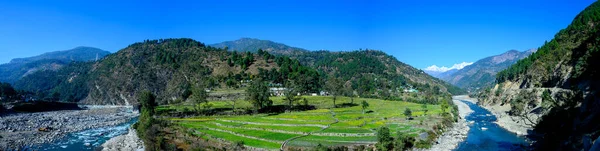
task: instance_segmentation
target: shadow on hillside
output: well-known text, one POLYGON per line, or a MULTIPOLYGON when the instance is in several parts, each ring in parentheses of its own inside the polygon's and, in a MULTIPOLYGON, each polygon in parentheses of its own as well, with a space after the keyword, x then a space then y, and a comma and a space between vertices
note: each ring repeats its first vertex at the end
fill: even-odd
POLYGON ((336 105, 336 108, 342 108, 351 107, 358 106, 358 104, 354 103, 344 103, 336 105))

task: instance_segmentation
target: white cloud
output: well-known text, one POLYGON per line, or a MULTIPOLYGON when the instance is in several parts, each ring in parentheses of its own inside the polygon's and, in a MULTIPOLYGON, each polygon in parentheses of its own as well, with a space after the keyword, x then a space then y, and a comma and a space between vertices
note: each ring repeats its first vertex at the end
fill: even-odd
POLYGON ((457 69, 459 70, 469 65, 473 64, 473 62, 461 62, 463 63, 455 64, 451 67, 444 67, 446 66, 438 67, 437 65, 433 65, 426 68, 424 70, 428 71, 441 72, 445 72, 449 70, 457 69))

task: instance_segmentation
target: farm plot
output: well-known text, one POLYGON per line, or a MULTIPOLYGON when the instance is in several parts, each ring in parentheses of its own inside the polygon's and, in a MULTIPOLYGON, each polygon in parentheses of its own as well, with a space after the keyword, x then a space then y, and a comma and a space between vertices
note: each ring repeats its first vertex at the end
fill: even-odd
MULTIPOLYGON (((369 112, 363 113, 362 107, 356 105, 339 108, 330 108, 334 105, 327 105, 333 102, 330 97, 304 97, 309 101, 318 104, 317 109, 308 111, 284 113, 273 115, 260 114, 256 115, 228 116, 212 116, 177 119, 170 119, 181 126, 195 130, 198 136, 217 138, 231 142, 242 141, 248 146, 273 150, 277 150, 286 142, 286 146, 303 147, 313 147, 319 144, 331 146, 336 145, 371 144, 376 143, 376 137, 375 133, 376 129, 382 126, 388 126, 393 132, 397 131, 401 131, 409 134, 415 136, 424 130, 429 129, 427 125, 422 125, 414 120, 407 120, 406 116, 402 114, 405 109, 408 108, 414 111, 418 119, 433 119, 426 122, 433 123, 437 123, 441 122, 439 115, 439 106, 433 105, 429 105, 427 115, 420 113, 422 109, 421 104, 396 101, 387 101, 375 99, 355 99, 355 103, 365 100, 371 105, 366 110, 369 112)), ((346 103, 350 103, 350 99, 341 97, 335 102, 346 103)), ((275 101, 282 98, 272 98, 276 104, 286 102, 275 101)))

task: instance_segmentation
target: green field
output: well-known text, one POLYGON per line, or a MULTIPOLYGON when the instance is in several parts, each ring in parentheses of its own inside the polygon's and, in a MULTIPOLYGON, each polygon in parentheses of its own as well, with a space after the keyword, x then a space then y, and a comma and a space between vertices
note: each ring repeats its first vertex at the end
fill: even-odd
MULTIPOLYGON (((304 147, 311 147, 319 144, 328 145, 371 144, 376 142, 375 130, 382 126, 389 126, 393 133, 400 131, 415 136, 426 130, 430 130, 432 126, 441 122, 441 108, 437 105, 428 105, 428 112, 425 116, 420 104, 398 101, 389 101, 374 99, 355 98, 354 103, 359 103, 365 100, 371 105, 363 115, 361 106, 355 106, 340 108, 333 108, 331 97, 319 96, 304 96, 311 105, 315 105, 317 109, 308 111, 285 113, 274 115, 259 114, 255 115, 229 116, 205 116, 170 120, 184 127, 193 129, 200 135, 232 141, 242 141, 248 146, 275 150, 279 149, 282 143, 294 137, 299 137, 288 142, 287 146, 304 147), (414 120, 407 120, 403 113, 406 107, 413 111, 414 120)), ((187 106, 183 105, 175 105, 173 106, 162 106, 158 109, 171 109, 178 110, 187 106)), ((286 104, 281 97, 271 97, 275 105, 286 104)), ((251 108, 247 102, 239 101, 235 108, 251 108)), ((339 97, 336 104, 350 103, 350 98, 339 97)), ((229 107, 222 102, 210 101, 220 107, 229 107)))

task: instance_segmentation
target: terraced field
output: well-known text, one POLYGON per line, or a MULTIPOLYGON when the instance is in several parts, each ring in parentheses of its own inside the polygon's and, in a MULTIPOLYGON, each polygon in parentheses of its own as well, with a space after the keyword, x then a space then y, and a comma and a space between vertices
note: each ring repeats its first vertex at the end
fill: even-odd
MULTIPOLYGON (((263 114, 238 116, 214 116, 177 119, 170 119, 184 127, 195 129, 197 136, 225 139, 232 142, 243 141, 245 145, 258 148, 277 150, 283 146, 306 147, 311 147, 321 144, 330 146, 360 144, 372 144, 376 143, 375 129, 387 125, 393 132, 400 131, 415 136, 430 128, 435 124, 441 122, 440 107, 435 105, 428 105, 428 114, 424 115, 420 104, 396 101, 387 101, 375 99, 355 99, 355 103, 366 101, 370 104, 369 113, 363 114, 361 107, 357 106, 330 109, 332 101, 330 97, 311 96, 306 97, 311 103, 318 104, 316 110, 268 115, 263 114), (413 110, 413 116, 418 116, 413 120, 407 120, 402 114, 406 107, 413 110)), ((350 98, 340 98, 337 103, 350 103, 350 98)), ((275 104, 284 104, 281 98, 272 98, 275 104)))

